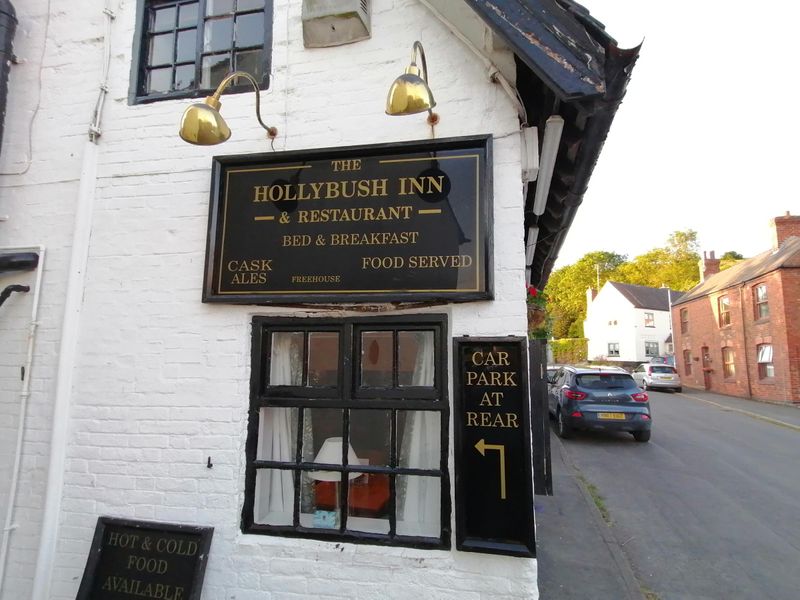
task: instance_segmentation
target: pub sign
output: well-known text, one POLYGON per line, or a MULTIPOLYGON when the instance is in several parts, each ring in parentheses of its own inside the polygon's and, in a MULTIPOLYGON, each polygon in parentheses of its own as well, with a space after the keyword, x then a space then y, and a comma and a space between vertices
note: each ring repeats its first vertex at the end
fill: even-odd
POLYGON ((456 533, 458 550, 534 557, 535 551, 529 397, 527 374, 526 339, 514 337, 498 338, 464 338, 455 339, 455 416, 456 533))
POLYGON ((203 301, 251 304, 356 302, 461 301, 492 298, 492 261, 491 136, 479 136, 372 146, 362 146, 264 154, 214 157, 203 301))

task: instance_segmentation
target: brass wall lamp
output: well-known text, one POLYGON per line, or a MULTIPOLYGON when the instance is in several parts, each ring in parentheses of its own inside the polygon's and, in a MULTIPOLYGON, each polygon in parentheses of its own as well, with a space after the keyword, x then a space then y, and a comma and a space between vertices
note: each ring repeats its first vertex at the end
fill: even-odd
POLYGON ((260 96, 257 81, 249 74, 242 71, 235 71, 223 79, 212 96, 206 97, 204 101, 192 104, 185 111, 181 120, 179 135, 186 142, 197 145, 215 145, 227 141, 231 135, 231 130, 219 112, 221 105, 219 98, 226 87, 236 78, 243 77, 251 83, 256 93, 256 113, 259 124, 266 130, 268 137, 272 140, 278 135, 277 128, 268 126, 263 121, 260 114, 260 96))
POLYGON ((428 84, 427 64, 423 47, 419 40, 413 43, 411 63, 406 69, 404 74, 398 77, 393 83, 389 91, 386 104, 386 115, 410 115, 428 111, 427 123, 432 127, 439 122, 439 116, 431 110, 436 104, 431 90, 428 84), (420 59, 421 69, 416 65, 417 53, 420 59))

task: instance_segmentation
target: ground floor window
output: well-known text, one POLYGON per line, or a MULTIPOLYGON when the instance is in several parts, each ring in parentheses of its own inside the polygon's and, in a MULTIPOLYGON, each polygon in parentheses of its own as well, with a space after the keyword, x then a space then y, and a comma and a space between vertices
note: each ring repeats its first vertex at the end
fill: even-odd
POLYGON ((771 344, 762 344, 757 346, 757 351, 758 373, 759 379, 773 378, 775 375, 773 360, 773 350, 771 344))
POLYGON ((722 347, 723 373, 724 378, 731 378, 735 377, 735 354, 733 348, 729 347, 722 347))
POLYGON ((658 342, 653 342, 645 341, 645 357, 654 357, 659 355, 659 346, 658 342))
POLYGON ((447 472, 447 432, 449 409, 446 396, 445 347, 446 323, 441 315, 396 318, 338 320, 257 318, 253 319, 251 397, 247 446, 247 473, 242 525, 244 532, 340 539, 399 545, 449 547, 449 480, 447 472))

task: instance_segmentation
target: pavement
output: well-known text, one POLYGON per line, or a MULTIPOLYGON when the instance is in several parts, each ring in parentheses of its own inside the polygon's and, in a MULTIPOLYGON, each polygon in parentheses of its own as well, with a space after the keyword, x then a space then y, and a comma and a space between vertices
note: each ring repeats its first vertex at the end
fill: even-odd
MULTIPOLYGON (((624 545, 616 538, 613 528, 608 525, 592 494, 592 490, 586 479, 570 458, 569 450, 551 430, 551 454, 554 496, 535 496, 539 596, 541 600, 638 600, 647 599, 623 550, 624 545)), ((735 412, 800 431, 800 405, 782 405, 749 400, 685 387, 681 395, 697 401, 712 404, 722 410, 735 412)))

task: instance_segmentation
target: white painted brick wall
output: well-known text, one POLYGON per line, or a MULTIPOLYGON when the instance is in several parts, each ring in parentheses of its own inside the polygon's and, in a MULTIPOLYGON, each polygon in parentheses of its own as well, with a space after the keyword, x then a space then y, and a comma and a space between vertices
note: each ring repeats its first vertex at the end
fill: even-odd
MULTIPOLYGON (((91 240, 70 411, 69 434, 52 598, 74 598, 99 515, 210 525, 215 527, 203 599, 404 598, 504 599, 536 597, 536 561, 515 558, 244 535, 238 532, 244 482, 244 452, 249 386, 250 320, 254 314, 294 314, 291 310, 201 304, 211 156, 270 150, 253 114, 253 94, 225 95, 221 100, 234 137, 222 147, 204 148, 185 145, 175 134, 186 100, 131 106, 127 103, 136 1, 112 1, 111 73, 100 142, 91 240)), ((329 49, 305 49, 302 44, 299 1, 275 0, 272 88, 262 95, 262 116, 281 131, 274 147, 277 151, 428 139, 425 116, 393 118, 384 115, 383 103, 390 82, 405 67, 415 38, 424 43, 439 116, 436 137, 493 133, 495 300, 429 309, 450 314, 451 335, 523 335, 526 330, 518 126, 515 110, 500 88, 488 82, 484 66, 415 0, 375 0, 371 40, 329 49)), ((12 218, 0 224, 0 245, 45 244, 48 249, 17 512, 20 528, 13 533, 3 600, 29 597, 42 519, 60 334, 84 144, 100 78, 103 30, 102 3, 83 0, 68 2, 16 1, 19 23, 14 52, 25 61, 12 68, 4 144, 0 156, 0 213, 12 218)), ((1 476, 7 472, 7 433, 16 426, 15 392, 28 297, 0 309, 0 393, 1 476)))

